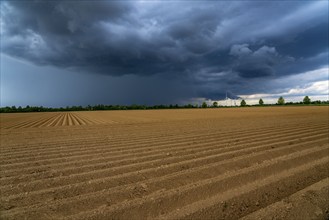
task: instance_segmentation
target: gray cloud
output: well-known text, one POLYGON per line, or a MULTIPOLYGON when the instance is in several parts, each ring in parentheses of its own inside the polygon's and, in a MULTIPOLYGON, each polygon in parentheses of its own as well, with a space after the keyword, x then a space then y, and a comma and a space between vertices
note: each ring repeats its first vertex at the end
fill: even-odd
POLYGON ((134 75, 139 76, 155 76, 169 80, 178 81, 195 88, 196 96, 213 99, 222 98, 226 90, 232 90, 235 94, 261 92, 265 88, 249 86, 255 82, 266 81, 315 69, 328 65, 328 25, 328 2, 210 2, 206 5, 199 2, 162 2, 98 1, 7 1, 1 3, 1 52, 10 56, 26 60, 39 65, 46 65, 86 72, 93 74, 104 74, 114 76, 134 75))
POLYGON ((247 43, 242 45, 233 45, 229 54, 237 57, 236 63, 233 68, 234 71, 238 72, 239 76, 247 78, 264 77, 269 76, 273 76, 275 73, 274 69, 273 69, 276 64, 280 62, 280 57, 276 51, 277 50, 273 47, 264 46, 255 51, 249 50, 247 43))

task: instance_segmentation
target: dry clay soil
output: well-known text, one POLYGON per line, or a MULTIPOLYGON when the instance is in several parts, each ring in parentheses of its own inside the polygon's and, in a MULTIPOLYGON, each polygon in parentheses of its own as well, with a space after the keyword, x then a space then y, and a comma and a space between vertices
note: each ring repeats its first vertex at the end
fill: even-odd
POLYGON ((180 219, 327 219, 329 212, 329 142, 328 138, 329 114, 329 106, 317 107, 303 107, 225 108, 215 109, 115 111, 1 114, 0 195, 0 219, 180 219))

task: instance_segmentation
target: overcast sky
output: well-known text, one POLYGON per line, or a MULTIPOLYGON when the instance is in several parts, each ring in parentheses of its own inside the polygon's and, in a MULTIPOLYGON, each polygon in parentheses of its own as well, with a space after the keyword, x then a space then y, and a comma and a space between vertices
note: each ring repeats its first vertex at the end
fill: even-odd
POLYGON ((32 105, 57 106, 99 104, 175 104, 196 103, 204 100, 215 101, 225 98, 226 90, 232 95, 243 97, 250 103, 261 98, 273 103, 281 94, 288 100, 298 100, 305 95, 309 95, 312 99, 328 100, 328 1, 159 1, 29 1, 1 1, 1 106, 12 105, 32 105))

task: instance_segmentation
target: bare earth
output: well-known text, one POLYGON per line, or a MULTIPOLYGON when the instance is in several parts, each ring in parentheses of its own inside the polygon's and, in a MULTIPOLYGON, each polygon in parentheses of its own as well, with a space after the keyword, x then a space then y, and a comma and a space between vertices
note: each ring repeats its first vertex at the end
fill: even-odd
POLYGON ((323 107, 280 107, 216 109, 121 111, 79 112, 59 113, 33 113, 1 114, 0 195, 0 219, 238 219, 328 219, 329 208, 329 107, 323 107))

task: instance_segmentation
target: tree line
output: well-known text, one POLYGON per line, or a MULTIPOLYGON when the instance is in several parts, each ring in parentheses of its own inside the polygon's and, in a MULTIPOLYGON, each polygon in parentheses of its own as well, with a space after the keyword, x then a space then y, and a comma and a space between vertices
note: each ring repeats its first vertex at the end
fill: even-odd
MULTIPOLYGON (((127 106, 128 105, 101 105, 103 104, 98 105, 90 106, 92 105, 84 106, 71 106, 55 108, 50 107, 36 106, 30 106, 28 105, 24 107, 20 106, 16 107, 17 106, 8 106, 0 108, 0 113, 28 112, 48 112, 71 111, 84 111, 107 110, 136 110, 159 109, 180 109, 203 108, 226 108, 232 106, 221 106, 216 101, 209 105, 205 102, 200 105, 196 104, 178 105, 179 104, 171 105, 155 105, 151 106, 143 105, 137 105, 135 104, 127 106)), ((241 107, 250 106, 262 106, 285 105, 328 105, 329 101, 321 101, 319 100, 313 101, 306 95, 302 102, 285 102, 284 98, 282 97, 279 98, 276 104, 267 104, 260 98, 258 105, 247 105, 246 101, 242 100, 240 104, 241 107)))
MULTIPOLYGON (((305 96, 301 102, 285 102, 285 99, 281 96, 280 96, 277 101, 276 104, 266 104, 269 105, 312 105, 325 105, 329 104, 329 101, 319 101, 321 100, 311 101, 312 100, 308 97, 310 96, 305 96)), ((254 106, 261 106, 266 105, 263 100, 264 99, 259 99, 258 105, 251 105, 254 106)), ((240 102, 240 106, 245 107, 243 106, 248 106, 245 100, 243 100, 240 102)))
POLYGON ((168 109, 189 108, 198 108, 201 106, 189 104, 181 106, 177 104, 175 105, 155 105, 151 106, 143 105, 135 105, 137 104, 129 105, 108 105, 98 104, 100 105, 76 106, 69 106, 56 108, 52 107, 34 106, 30 106, 28 105, 25 107, 8 106, 0 108, 0 112, 4 113, 19 112, 46 112, 67 111, 85 111, 106 110, 136 110, 157 109, 168 109))

